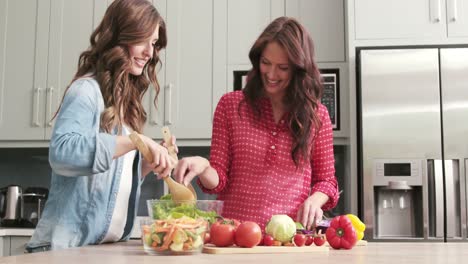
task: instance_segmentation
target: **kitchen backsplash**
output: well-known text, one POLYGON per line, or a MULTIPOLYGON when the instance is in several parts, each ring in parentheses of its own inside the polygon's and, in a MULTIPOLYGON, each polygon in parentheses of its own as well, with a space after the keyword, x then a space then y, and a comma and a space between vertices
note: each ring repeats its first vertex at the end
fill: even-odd
POLYGON ((49 189, 51 169, 48 162, 48 148, 4 148, 0 150, 0 188, 9 185, 19 185, 24 188, 31 187, 45 187, 49 189))
MULTIPOLYGON (((4 148, 0 150, 0 187, 11 185, 19 185, 24 188, 31 187, 42 187, 49 188, 50 182, 51 169, 48 160, 48 148, 4 148)), ((142 184, 140 202, 138 210, 138 215, 142 216, 147 215, 146 200, 151 199, 159 199, 164 193, 164 188, 163 181, 158 179, 153 175, 148 175, 142 184)), ((209 157, 209 147, 179 147, 179 158, 196 155, 200 156, 209 157)), ((198 194, 199 199, 215 199, 214 195, 202 193, 198 186, 194 184, 198 194)))
MULTIPOLYGON (((22 186, 23 188, 32 187, 44 187, 49 188, 50 182, 51 169, 48 160, 48 148, 5 148, 0 150, 0 187, 2 187, 13 184, 22 186)), ((164 193, 164 188, 163 181, 158 179, 153 175, 148 175, 142 184, 140 202, 137 213, 140 217, 147 215, 146 200, 160 198, 164 193)), ((345 159, 346 147, 342 146, 335 146, 335 160, 336 174, 340 185, 340 189, 344 189, 345 166, 344 161, 345 159)), ((179 158, 197 155, 209 158, 209 147, 179 147, 179 158)), ((196 182, 194 185, 198 195, 198 199, 215 199, 216 195, 210 195, 202 192, 196 182)), ((344 202, 342 198, 338 205, 331 213, 338 214, 342 212, 344 208, 344 202)))

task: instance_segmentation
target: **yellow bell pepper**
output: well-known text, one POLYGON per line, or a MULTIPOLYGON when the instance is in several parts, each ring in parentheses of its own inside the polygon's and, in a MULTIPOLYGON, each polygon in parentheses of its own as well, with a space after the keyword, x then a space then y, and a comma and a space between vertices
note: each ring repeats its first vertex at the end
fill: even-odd
POLYGON ((352 224, 356 231, 357 238, 358 242, 360 239, 361 241, 364 236, 364 231, 366 227, 364 223, 355 215, 351 214, 347 214, 346 216, 351 220, 352 224))

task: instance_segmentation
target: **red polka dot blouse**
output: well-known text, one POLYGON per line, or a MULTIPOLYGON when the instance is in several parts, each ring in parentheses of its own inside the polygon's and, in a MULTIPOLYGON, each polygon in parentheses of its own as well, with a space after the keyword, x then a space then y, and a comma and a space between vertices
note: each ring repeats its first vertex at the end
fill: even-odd
POLYGON ((299 168, 296 167, 291 156, 292 138, 287 126, 286 115, 278 123, 274 122, 272 107, 269 99, 265 98, 259 100, 261 111, 261 118, 255 117, 253 110, 245 103, 239 104, 244 97, 241 91, 226 93, 221 99, 216 109, 214 118, 210 157, 210 164, 217 172, 219 176, 219 185, 211 190, 204 188, 198 179, 198 183, 205 193, 218 194, 218 199, 225 201, 222 216, 241 220, 257 222, 263 229, 267 221, 275 214, 287 214, 295 220, 298 208, 310 194, 319 191, 329 196, 329 200, 321 209, 326 210, 333 208, 337 203, 339 195, 334 166, 332 125, 326 107, 320 104, 319 111, 322 126, 315 141, 309 140, 310 162, 303 162, 299 168))

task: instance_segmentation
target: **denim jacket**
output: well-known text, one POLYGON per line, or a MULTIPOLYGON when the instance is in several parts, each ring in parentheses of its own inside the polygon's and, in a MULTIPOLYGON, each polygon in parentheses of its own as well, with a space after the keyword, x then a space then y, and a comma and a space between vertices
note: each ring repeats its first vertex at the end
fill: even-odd
MULTIPOLYGON (((52 249, 58 249, 100 243, 108 230, 113 212, 123 167, 123 156, 113 160, 116 144, 116 133, 111 134, 100 131, 100 116, 104 108, 104 102, 97 80, 90 78, 85 78, 74 81, 65 96, 54 127, 49 150, 49 160, 52 170, 50 192, 41 218, 30 241, 27 245, 27 250, 31 252, 33 248, 44 247, 52 249)), ((135 202, 135 207, 139 199, 141 180, 139 182, 135 202)), ((141 165, 138 163, 138 179, 141 179, 141 165)), ((129 235, 123 239, 128 240, 129 235)))

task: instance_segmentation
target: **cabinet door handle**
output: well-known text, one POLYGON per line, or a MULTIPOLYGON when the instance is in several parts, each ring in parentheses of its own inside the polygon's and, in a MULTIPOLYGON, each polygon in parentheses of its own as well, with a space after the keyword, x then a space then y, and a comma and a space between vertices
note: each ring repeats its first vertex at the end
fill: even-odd
POLYGON ((165 119, 165 124, 167 125, 171 125, 172 123, 171 112, 172 94, 173 84, 171 83, 167 85, 166 84, 165 99, 165 109, 164 113, 165 119))
POLYGON ((34 97, 36 98, 32 99, 35 101, 35 110, 33 114, 34 115, 33 120, 33 126, 38 127, 40 127, 39 117, 40 101, 40 95, 42 88, 40 87, 36 87, 34 90, 34 97))
POLYGON ((431 22, 440 23, 441 19, 441 0, 430 0, 430 10, 431 22))
POLYGON ((48 96, 47 101, 48 99, 48 107, 47 124, 50 128, 51 127, 53 122, 52 121, 52 101, 53 97, 52 97, 54 90, 55 89, 51 86, 47 88, 46 93, 47 91, 48 96))
POLYGON ((149 115, 149 121, 151 125, 158 125, 157 112, 154 103, 154 95, 155 91, 153 86, 150 86, 150 100, 149 115))
POLYGON ((457 1, 459 0, 448 0, 447 4, 448 12, 449 17, 451 22, 453 22, 457 21, 457 12, 458 14, 457 7, 457 1))

